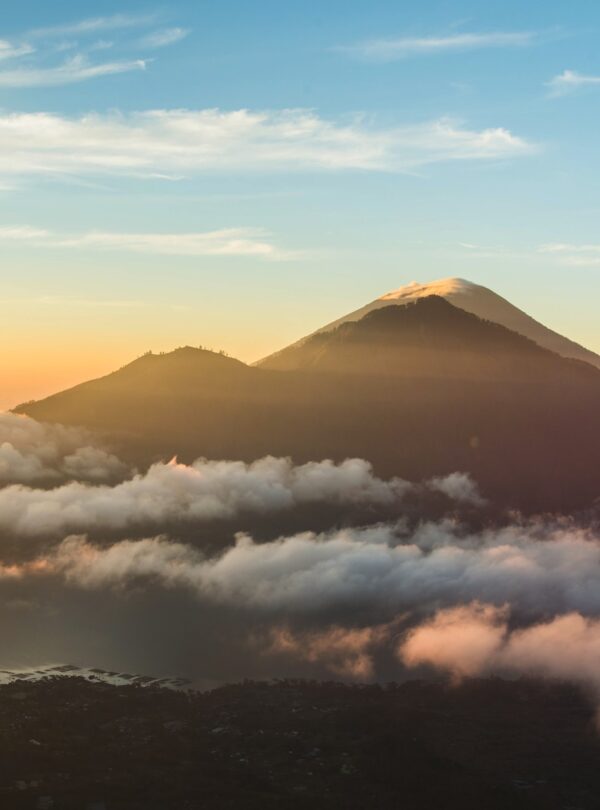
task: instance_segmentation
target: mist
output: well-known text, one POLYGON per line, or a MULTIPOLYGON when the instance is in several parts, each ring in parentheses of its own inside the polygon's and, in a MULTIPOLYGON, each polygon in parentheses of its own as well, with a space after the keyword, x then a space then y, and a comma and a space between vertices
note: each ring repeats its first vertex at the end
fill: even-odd
POLYGON ((487 675, 532 676, 577 683, 591 690, 600 712, 600 619, 585 617, 575 612, 562 615, 522 628, 510 628, 510 606, 498 607, 477 603, 440 611, 432 618, 410 631, 397 650, 402 663, 410 668, 426 665, 449 673, 455 681, 468 677, 487 675))
POLYGON ((98 439, 86 430, 54 424, 41 423, 25 416, 0 412, 0 484, 18 484, 53 485, 67 481, 81 481, 95 483, 113 483, 127 477, 131 472, 128 466, 114 455, 98 445, 98 439))

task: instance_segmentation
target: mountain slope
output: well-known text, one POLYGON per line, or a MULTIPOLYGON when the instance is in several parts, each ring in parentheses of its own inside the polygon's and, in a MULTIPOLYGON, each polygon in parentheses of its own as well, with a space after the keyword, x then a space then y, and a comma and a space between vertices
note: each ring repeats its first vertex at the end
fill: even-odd
POLYGON ((370 311, 358 321, 347 321, 327 331, 319 332, 285 351, 287 365, 295 370, 391 376, 428 377, 455 379, 487 379, 496 381, 539 380, 560 376, 564 379, 600 379, 600 372, 586 363, 561 357, 519 334, 495 323, 485 321, 452 305, 442 297, 431 295, 401 305, 390 304, 370 311))
POLYGON ((367 314, 387 306, 411 303, 432 296, 441 297, 456 307, 476 315, 480 318, 499 324, 532 340, 541 346, 565 357, 582 360, 600 368, 600 356, 551 330, 535 320, 500 296, 484 287, 459 278, 450 278, 423 284, 414 282, 384 295, 361 308, 323 327, 316 332, 284 349, 259 361, 257 365, 265 368, 282 369, 294 368, 289 351, 297 348, 316 335, 332 331, 344 323, 359 321, 367 314))
POLYGON ((580 361, 565 359, 496 324, 486 322, 431 295, 408 306, 388 306, 312 339, 293 351, 293 372, 252 367, 220 355, 188 348, 164 355, 147 355, 115 373, 17 409, 41 421, 83 425, 109 434, 116 452, 138 465, 177 454, 185 462, 200 456, 250 461, 268 454, 292 456, 298 464, 313 459, 359 457, 371 460, 378 474, 417 480, 460 470, 472 473, 487 496, 500 503, 529 510, 578 508, 588 505, 600 492, 600 370, 580 361))

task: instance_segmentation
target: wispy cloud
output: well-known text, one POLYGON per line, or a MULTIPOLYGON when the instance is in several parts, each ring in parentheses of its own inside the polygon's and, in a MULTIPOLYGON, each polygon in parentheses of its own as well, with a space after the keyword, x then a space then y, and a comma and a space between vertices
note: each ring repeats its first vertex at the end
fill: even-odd
POLYGON ((254 171, 271 172, 304 170, 319 171, 359 170, 384 171, 412 171, 425 165, 448 161, 492 161, 522 156, 535 151, 535 145, 502 127, 472 131, 451 120, 443 119, 412 125, 378 128, 358 118, 348 122, 333 122, 306 110, 270 111, 225 111, 209 110, 158 110, 127 114, 88 115, 73 118, 45 113, 0 115, 0 180, 29 175, 101 175, 178 178, 211 171, 254 171))
POLYGON ((562 74, 555 76, 545 84, 549 89, 550 95, 554 97, 566 95, 583 87, 595 86, 600 85, 600 75, 586 75, 570 70, 565 70, 562 74))
POLYGON ((458 255, 461 260, 477 261, 481 259, 489 259, 501 261, 518 261, 522 262, 531 260, 535 255, 535 251, 529 246, 518 249, 499 244, 483 244, 468 242, 456 242, 457 247, 461 249, 458 255))
POLYGON ((114 46, 114 41, 100 39, 96 41, 87 49, 91 52, 103 51, 112 49, 114 46))
POLYGON ((142 308, 147 306, 147 302, 141 300, 131 299, 97 299, 68 296, 40 296, 32 299, 31 296, 27 299, 29 303, 37 304, 43 306, 62 306, 66 305, 72 307, 100 308, 117 309, 133 309, 142 308))
POLYGON ((191 30, 178 27, 155 31, 145 36, 140 40, 140 44, 144 47, 155 48, 159 48, 174 44, 186 38, 189 34, 191 30))
POLYGON ((76 83, 100 77, 145 69, 147 64, 146 60, 118 61, 90 64, 84 56, 78 55, 55 67, 22 67, 12 70, 0 71, 0 87, 11 88, 42 87, 57 86, 76 83))
POLYGON ((16 58, 34 53, 35 49, 29 44, 21 44, 17 45, 5 40, 0 40, 0 61, 16 58))
POLYGON ((0 227, 0 243, 24 243, 34 247, 101 250, 161 255, 197 257, 205 256, 254 257, 277 261, 295 258, 298 254, 281 249, 269 241, 268 234, 264 230, 255 228, 227 228, 206 232, 160 233, 124 233, 95 231, 78 234, 63 234, 27 226, 0 227))
POLYGON ((0 227, 0 242, 16 242, 45 239, 51 236, 50 231, 29 226, 0 227))
POLYGON ((538 252, 555 256, 561 263, 570 266, 587 266, 591 267, 600 266, 600 244, 580 244, 580 245, 564 243, 550 243, 539 246, 538 252))
POLYGON ((72 36, 102 32, 143 27, 156 22, 156 14, 138 15, 115 14, 108 16, 87 18, 69 23, 33 29, 28 34, 28 38, 44 38, 72 36))
POLYGON ((180 27, 156 28, 159 19, 156 14, 140 15, 117 14, 112 16, 88 18, 67 24, 34 29, 23 34, 19 43, 0 39, 0 62, 20 61, 0 71, 0 87, 11 88, 51 87, 76 83, 92 79, 142 70, 150 63, 143 52, 173 44, 188 36, 189 30, 180 27), (101 61, 91 58, 92 54, 111 49, 115 44, 119 45, 123 58, 101 61), (57 61, 64 52, 70 52, 74 55, 65 61, 57 61), (111 34, 110 39, 103 39, 101 34, 111 34), (120 34, 124 31, 135 31, 131 33, 120 34))
POLYGON ((341 48, 345 52, 368 59, 383 61, 390 61, 415 56, 480 49, 508 47, 520 47, 528 45, 534 41, 536 34, 532 32, 493 32, 489 33, 460 33, 444 36, 406 37, 374 39, 341 48))

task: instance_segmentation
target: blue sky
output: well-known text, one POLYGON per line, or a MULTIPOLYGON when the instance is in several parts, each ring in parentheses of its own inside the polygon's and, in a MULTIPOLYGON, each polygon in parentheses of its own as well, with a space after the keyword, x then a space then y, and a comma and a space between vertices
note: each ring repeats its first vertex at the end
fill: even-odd
POLYGON ((159 351, 185 343, 222 347, 245 360, 253 360, 404 282, 458 275, 489 286, 552 327, 600 352, 597 304, 600 287, 600 178, 597 140, 600 94, 600 8, 593 3, 451 2, 236 2, 122 3, 24 2, 3 9, 0 37, 0 229, 2 336, 8 355, 1 370, 6 383, 2 406, 108 371, 149 348, 159 351))

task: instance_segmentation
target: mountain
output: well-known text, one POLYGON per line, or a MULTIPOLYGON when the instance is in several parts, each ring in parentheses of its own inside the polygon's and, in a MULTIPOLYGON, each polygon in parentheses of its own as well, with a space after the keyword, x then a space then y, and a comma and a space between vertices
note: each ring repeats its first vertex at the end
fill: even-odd
POLYGON ((287 350, 292 371, 249 366, 225 356, 188 347, 163 355, 146 355, 112 374, 16 409, 39 420, 85 426, 106 433, 118 454, 138 465, 177 454, 185 462, 200 456, 250 461, 268 454, 291 456, 298 463, 317 459, 359 457, 370 460, 379 476, 397 475, 415 481, 460 470, 470 472, 488 496, 499 503, 529 510, 581 508, 600 495, 600 370, 582 361, 564 358, 521 335, 458 308, 439 296, 428 296, 402 306, 390 304, 326 332, 309 337, 301 346, 287 350))
POLYGON ((281 368, 284 358, 287 368, 295 370, 390 376, 401 376, 456 379, 487 379, 499 382, 519 379, 532 381, 555 377, 558 373, 564 378, 600 378, 600 373, 588 364, 561 357, 518 333, 457 308, 440 296, 415 297, 411 303, 402 306, 390 304, 369 310, 360 320, 347 320, 330 329, 320 331, 283 351, 276 364, 262 363, 261 368, 281 368))
POLYGON ((257 365, 265 368, 280 369, 293 368, 300 356, 295 350, 315 335, 330 332, 345 323, 358 321, 373 311, 392 305, 408 304, 431 296, 441 297, 456 307, 529 338, 539 345, 565 357, 582 360, 600 368, 600 356, 544 326, 494 292, 484 287, 459 278, 449 278, 422 284, 415 282, 383 295, 366 305, 338 319, 288 347, 259 361, 257 365))

